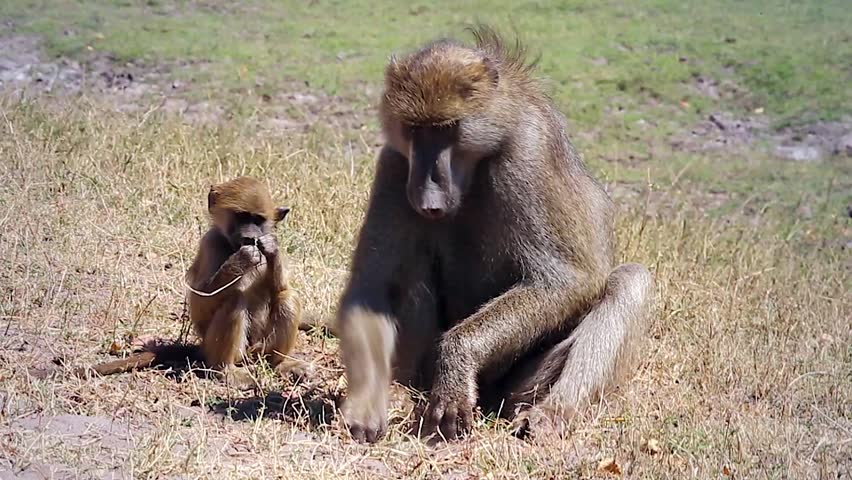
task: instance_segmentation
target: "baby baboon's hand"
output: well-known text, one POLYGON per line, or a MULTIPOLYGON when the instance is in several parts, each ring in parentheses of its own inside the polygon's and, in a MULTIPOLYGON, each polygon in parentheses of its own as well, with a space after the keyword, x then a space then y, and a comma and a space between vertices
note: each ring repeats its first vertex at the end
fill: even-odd
POLYGON ((219 373, 219 377, 226 383, 240 390, 249 390, 256 386, 255 380, 247 369, 245 368, 233 366, 227 366, 219 373))
POLYGON ((272 258, 278 254, 279 248, 277 239, 274 235, 270 234, 266 234, 258 238, 257 245, 261 253, 267 258, 272 258))
POLYGON ((236 253, 233 258, 236 264, 235 266, 239 274, 243 274, 250 269, 254 268, 262 262, 263 258, 259 249, 259 248, 253 245, 243 245, 236 253))

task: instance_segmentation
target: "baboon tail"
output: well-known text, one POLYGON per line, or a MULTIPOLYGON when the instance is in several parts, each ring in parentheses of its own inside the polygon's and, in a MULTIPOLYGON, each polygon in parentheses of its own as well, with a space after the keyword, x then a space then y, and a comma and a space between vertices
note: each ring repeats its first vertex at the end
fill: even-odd
POLYGON ((125 358, 90 366, 75 368, 74 375, 78 377, 87 377, 93 374, 104 376, 132 371, 170 363, 184 362, 191 363, 203 360, 199 345, 187 344, 162 344, 148 347, 144 351, 132 354, 125 358))

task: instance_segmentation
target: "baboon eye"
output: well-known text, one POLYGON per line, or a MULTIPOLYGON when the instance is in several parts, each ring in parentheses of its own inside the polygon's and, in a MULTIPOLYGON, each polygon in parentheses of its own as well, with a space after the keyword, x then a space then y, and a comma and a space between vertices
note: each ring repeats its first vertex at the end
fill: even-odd
POLYGON ((250 213, 248 212, 240 212, 236 214, 237 222, 241 224, 248 224, 250 223, 258 225, 262 225, 266 220, 264 216, 250 213))

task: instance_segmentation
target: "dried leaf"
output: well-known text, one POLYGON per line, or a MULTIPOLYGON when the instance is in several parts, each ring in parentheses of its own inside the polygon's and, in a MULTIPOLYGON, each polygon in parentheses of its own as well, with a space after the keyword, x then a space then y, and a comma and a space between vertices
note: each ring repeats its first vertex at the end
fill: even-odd
POLYGON ((616 462, 614 458, 609 457, 601 460, 598 465, 597 470, 601 472, 609 473, 615 475, 621 475, 622 471, 620 467, 616 462))
POLYGON ((113 341, 110 346, 109 349, 109 354, 113 355, 117 355, 121 353, 124 349, 124 344, 121 342, 117 341, 113 341))
POLYGON ((733 473, 731 469, 727 466, 723 466, 723 473, 724 475, 729 477, 733 475, 733 473))

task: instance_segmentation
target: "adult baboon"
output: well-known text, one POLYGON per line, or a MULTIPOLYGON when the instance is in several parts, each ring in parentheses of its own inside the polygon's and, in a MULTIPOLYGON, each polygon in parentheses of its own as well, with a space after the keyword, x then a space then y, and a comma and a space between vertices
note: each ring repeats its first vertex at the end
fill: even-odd
POLYGON ((629 354, 645 327, 653 286, 651 274, 642 265, 626 264, 613 269, 614 246, 613 207, 602 187, 589 175, 567 135, 566 121, 536 82, 519 43, 509 46, 487 26, 474 30, 474 47, 448 40, 436 41, 405 57, 392 59, 387 67, 380 116, 387 142, 381 151, 365 219, 351 265, 351 274, 339 305, 337 321, 349 390, 343 413, 356 440, 375 441, 386 430, 388 389, 391 378, 432 391, 425 417, 426 430, 451 438, 470 427, 475 403, 499 404, 525 430, 530 419, 566 416, 611 385, 630 364, 629 354))

